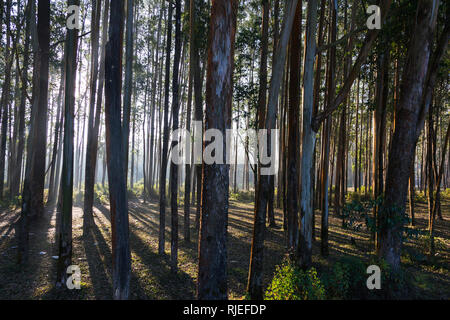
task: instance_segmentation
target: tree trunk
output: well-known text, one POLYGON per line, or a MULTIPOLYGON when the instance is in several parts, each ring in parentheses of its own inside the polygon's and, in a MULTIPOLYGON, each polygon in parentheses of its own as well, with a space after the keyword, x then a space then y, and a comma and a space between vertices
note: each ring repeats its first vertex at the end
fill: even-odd
POLYGON ((159 244, 158 251, 160 255, 164 254, 165 248, 165 226, 166 204, 166 183, 168 148, 169 130, 168 115, 169 111, 170 77, 170 62, 172 38, 172 23, 173 9, 172 0, 169 0, 169 7, 167 21, 167 32, 165 78, 165 90, 164 107, 163 140, 160 171, 159 192, 160 190, 160 215, 159 238, 159 244))
POLYGON ((316 133, 311 126, 312 122, 313 108, 314 99, 313 95, 314 89, 314 65, 316 48, 317 10, 317 0, 309 0, 308 5, 306 35, 305 45, 306 44, 304 59, 304 79, 302 96, 303 100, 303 118, 302 141, 301 178, 300 218, 300 230, 298 251, 299 257, 299 264, 304 269, 309 268, 312 262, 312 216, 313 212, 312 201, 312 190, 313 176, 312 167, 313 155, 315 144, 315 137, 316 133))
MULTIPOLYGON (((94 6, 92 10, 92 15, 91 52, 92 59, 91 64, 90 95, 89 111, 88 130, 86 152, 85 175, 84 211, 83 220, 83 232, 87 231, 93 224, 93 218, 92 209, 94 198, 95 172, 97 155, 97 148, 94 149, 98 142, 98 129, 96 135, 94 132, 94 122, 99 121, 93 117, 96 116, 95 108, 98 73, 98 58, 99 36, 100 17, 101 7, 101 0, 97 0, 93 2, 94 6)), ((103 21, 104 23, 102 37, 102 64, 103 62, 104 47, 106 38, 105 33, 107 29, 107 12, 109 4, 109 0, 106 0, 103 21)), ((102 97, 101 91, 99 91, 97 99, 101 101, 102 97)))
MULTIPOLYGON (((33 103, 31 119, 30 133, 28 139, 25 178, 22 196, 21 216, 18 225, 18 263, 27 262, 28 250, 28 234, 29 220, 36 216, 40 216, 43 210, 43 194, 45 171, 45 161, 47 104, 48 82, 48 65, 50 34, 49 26, 50 12, 50 4, 49 0, 40 0, 38 3, 38 22, 33 47, 36 51, 35 62, 33 73, 33 103)), ((31 15, 33 18, 35 11, 35 7, 32 3, 31 15)))
MULTIPOLYGON (((374 200, 378 199, 383 193, 383 183, 384 155, 386 135, 386 115, 388 92, 389 53, 389 49, 379 54, 377 62, 377 68, 376 95, 375 101, 376 107, 373 117, 373 180, 372 184, 373 190, 373 196, 374 200)), ((379 224, 378 206, 374 206, 374 218, 379 224)), ((375 245, 378 249, 378 232, 375 232, 375 245)))
POLYGON ((110 199, 110 203, 112 238, 113 273, 112 277, 113 287, 113 298, 119 300, 124 299, 128 299, 131 268, 129 240, 129 232, 128 209, 125 174, 125 165, 123 155, 124 150, 121 120, 122 56, 123 48, 123 35, 124 13, 123 2, 118 0, 112 0, 110 11, 109 40, 106 46, 105 75, 105 120, 108 175, 110 199))
POLYGON ((134 35, 134 15, 133 17, 134 0, 126 0, 126 42, 125 65, 125 80, 124 84, 123 107, 122 131, 123 135, 123 150, 125 177, 126 186, 128 183, 128 169, 129 147, 130 115, 131 117, 131 106, 133 71, 134 35))
POLYGON ((29 57, 30 43, 31 23, 32 15, 31 17, 32 0, 28 0, 25 14, 26 18, 25 41, 24 47, 23 68, 21 74, 21 91, 19 111, 18 140, 16 155, 11 186, 11 196, 14 197, 18 196, 20 191, 20 184, 22 173, 22 161, 25 144, 25 112, 28 83, 28 75, 29 57))
MULTIPOLYGON (((328 256, 329 252, 328 245, 328 220, 329 212, 328 193, 329 157, 332 119, 330 115, 325 121, 322 130, 322 135, 323 139, 322 144, 322 159, 320 176, 321 186, 320 195, 321 193, 321 203, 320 207, 322 212, 321 235, 321 254, 324 256, 328 256)), ((336 89, 335 73, 336 65, 336 48, 332 47, 328 53, 327 80, 327 108, 331 103, 332 96, 334 97, 336 89)), ((331 23, 329 33, 329 42, 335 42, 337 34, 337 8, 330 6, 331 23)))
POLYGON ((433 257, 435 252, 434 235, 434 220, 436 215, 437 205, 437 199, 439 199, 440 191, 440 187, 444 169, 445 158, 447 153, 447 149, 449 144, 450 134, 450 123, 448 126, 446 135, 444 141, 443 147, 439 172, 437 179, 436 186, 436 200, 432 208, 432 217, 430 229, 430 238, 431 242, 430 249, 430 253, 433 257))
POLYGON ((38 82, 33 85, 38 86, 38 94, 33 102, 38 104, 33 106, 37 108, 36 116, 33 120, 36 124, 33 138, 32 166, 30 183, 31 201, 31 216, 41 217, 44 209, 43 206, 44 186, 45 172, 47 121, 47 110, 49 63, 50 29, 49 21, 50 17, 49 1, 43 0, 38 0, 38 17, 37 32, 39 44, 39 49, 37 57, 38 82))
POLYGON ((415 26, 409 48, 408 56, 402 79, 401 94, 395 121, 396 124, 389 156, 389 162, 386 181, 385 198, 382 208, 380 209, 379 256, 385 259, 394 271, 399 270, 402 241, 401 236, 403 222, 402 218, 405 208, 406 197, 411 163, 419 128, 423 126, 418 114, 426 112, 420 103, 423 95, 423 88, 426 83, 427 73, 431 69, 428 67, 431 51, 431 43, 436 24, 439 0, 420 0, 418 4, 415 26))
POLYGON ((291 11, 295 11, 294 25, 291 35, 289 48, 290 52, 290 72, 289 95, 288 146, 287 175, 288 179, 287 184, 287 218, 288 240, 288 249, 291 259, 294 259, 298 246, 298 231, 299 227, 298 214, 299 173, 298 160, 300 155, 298 146, 299 144, 299 125, 300 87, 300 75, 301 71, 300 67, 301 55, 301 31, 302 9, 302 1, 294 2, 295 6, 293 6, 291 11))
MULTIPOLYGON (((173 77, 172 115, 173 120, 172 125, 172 129, 174 133, 178 130, 179 124, 179 85, 179 76, 180 60, 182 39, 181 38, 181 0, 175 0, 175 51, 173 73, 173 77)), ((171 164, 170 175, 171 207, 171 271, 175 273, 177 271, 178 255, 178 205, 177 201, 178 181, 178 166, 172 160, 171 164)), ((178 142, 173 139, 171 148, 173 157, 173 151, 178 142)), ((172 137, 172 139, 179 138, 177 137, 172 137)))
MULTIPOLYGON (((261 63, 259 109, 260 107, 259 129, 267 129, 267 146, 261 146, 271 155, 271 131, 275 128, 276 114, 276 108, 283 75, 283 68, 286 58, 286 50, 288 43, 294 20, 294 7, 298 7, 298 1, 294 0, 289 2, 285 17, 280 41, 276 50, 277 54, 275 58, 274 66, 269 93, 269 100, 267 108, 267 112, 265 115, 267 76, 267 47, 269 16, 269 4, 267 1, 263 2, 263 25, 262 29, 263 39, 261 63)), ((267 165, 258 164, 258 186, 256 192, 256 196, 251 256, 247 290, 251 299, 263 300, 263 263, 264 237, 266 213, 270 192, 270 181, 269 172, 262 172, 268 169, 264 167, 275 165, 271 163, 267 165)))
MULTIPOLYGON (((68 29, 65 47, 65 87, 64 110, 64 139, 63 162, 61 179, 62 197, 62 206, 61 210, 57 209, 59 216, 60 214, 58 236, 58 249, 57 278, 56 286, 59 287, 66 285, 67 277, 67 269, 72 263, 72 207, 73 185, 74 159, 74 116, 75 94, 75 87, 77 64, 78 29, 68 29)), ((68 5, 79 5, 79 0, 70 0, 68 5)))
MULTIPOLYGON (((0 199, 3 199, 5 172, 5 167, 6 163, 5 159, 8 128, 8 120, 9 116, 8 114, 10 101, 11 75, 11 71, 14 60, 14 54, 15 48, 11 48, 11 17, 12 1, 8 0, 6 6, 6 35, 5 58, 5 68, 4 72, 5 76, 2 87, 2 91, 0 103, 0 112, 2 112, 1 123, 0 169, 0 199)), ((14 47, 16 46, 17 41, 20 31, 20 27, 14 42, 14 47)))
POLYGON ((410 225, 413 226, 415 225, 415 214, 414 209, 415 201, 415 160, 414 162, 415 156, 415 152, 414 150, 413 160, 411 165, 409 181, 409 200, 410 214, 410 218, 411 220, 410 225))
MULTIPOLYGON (((201 221, 199 243, 199 261, 197 295, 199 300, 227 299, 227 237, 229 185, 229 167, 226 163, 226 150, 223 151, 222 164, 203 164, 202 203, 201 221)), ((234 63, 234 44, 235 38, 237 1, 221 0, 213 0, 211 10, 210 34, 208 50, 208 65, 206 95, 206 114, 205 125, 206 129, 218 129, 224 137, 226 133, 226 129, 230 129, 233 84, 232 83, 234 63)), ((225 149, 225 140, 221 146, 225 149)))
MULTIPOLYGON (((202 95, 203 79, 200 64, 200 58, 199 51, 201 38, 200 40, 197 34, 199 32, 194 32, 190 43, 192 55, 190 57, 193 67, 194 95, 195 109, 194 116, 195 121, 199 121, 203 123, 203 99, 202 95)), ((202 165, 196 165, 195 169, 197 185, 197 196, 196 219, 195 223, 196 225, 196 229, 199 230, 200 224, 201 203, 202 173, 202 165)), ((195 10, 191 10, 192 26, 194 30, 198 30, 198 22, 195 10)), ((194 3, 194 8, 202 6, 203 4, 202 0, 192 0, 194 3)), ((201 127, 202 133, 198 135, 203 137, 203 126, 201 127)))

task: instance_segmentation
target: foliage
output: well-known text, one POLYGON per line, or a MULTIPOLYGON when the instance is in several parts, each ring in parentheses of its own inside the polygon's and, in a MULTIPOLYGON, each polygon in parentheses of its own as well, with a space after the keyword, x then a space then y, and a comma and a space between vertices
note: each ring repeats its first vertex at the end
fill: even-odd
POLYGON ((417 203, 427 203, 427 197, 425 193, 423 192, 415 192, 414 202, 415 201, 417 203))
POLYGON ((355 201, 360 202, 365 202, 370 201, 371 197, 371 193, 367 193, 362 190, 363 191, 357 192, 348 192, 346 196, 346 202, 351 202, 355 201))
POLYGON ((98 202, 102 204, 108 204, 109 202, 109 191, 107 187, 100 184, 95 184, 94 189, 94 201, 98 202))
POLYGON ((244 202, 250 202, 254 201, 255 197, 255 193, 252 191, 247 191, 241 190, 236 193, 231 193, 230 195, 230 199, 235 201, 244 202))
POLYGON ((84 193, 83 189, 76 189, 76 192, 74 189, 72 198, 73 200, 73 204, 81 205, 83 203, 84 197, 84 193))
POLYGON ((307 271, 303 271, 286 260, 282 265, 277 267, 274 277, 265 294, 265 300, 321 300, 325 299, 325 289, 319 278, 316 269, 312 268, 307 271))
POLYGON ((449 199, 450 201, 450 188, 449 188, 445 189, 445 190, 441 192, 441 197, 447 199, 449 199))
POLYGON ((136 197, 134 198, 142 197, 144 192, 144 186, 143 179, 142 179, 138 182, 134 183, 133 188, 129 188, 128 191, 128 196, 131 197, 136 197))
MULTIPOLYGON (((431 240, 430 233, 428 232, 424 232, 418 236, 419 248, 421 248, 423 254, 430 254, 431 252, 431 240)), ((444 243, 443 239, 438 237, 434 236, 434 249, 435 253, 445 251, 446 249, 445 243, 444 243)))
POLYGON ((330 299, 345 299, 360 296, 361 289, 366 287, 364 282, 367 276, 366 273, 366 268, 363 262, 359 259, 351 257, 347 257, 333 264, 330 272, 323 275, 323 282, 326 288, 327 296, 330 299))
POLYGON ((377 299, 397 299, 407 297, 411 286, 411 278, 403 271, 395 271, 391 270, 390 266, 384 259, 374 256, 365 261, 359 258, 347 256, 340 259, 332 264, 329 269, 321 270, 320 276, 313 267, 309 271, 305 272, 296 268, 292 264, 284 263, 278 267, 272 282, 268 288, 266 294, 266 299, 287 300, 302 299, 377 299), (366 281, 368 280, 367 268, 372 265, 376 265, 380 268, 381 276, 381 289, 377 290, 368 290, 366 281), (298 289, 303 287, 303 291, 298 289))
POLYGON ((408 280, 403 272, 392 272, 388 263, 382 259, 374 257, 367 262, 355 257, 344 257, 335 262, 330 269, 322 270, 320 276, 314 267, 306 271, 301 270, 292 263, 288 261, 277 267, 273 278, 265 293, 265 299, 270 300, 311 300, 334 299, 372 299, 397 298, 404 297, 404 293, 407 288, 408 280), (366 282, 368 276, 367 267, 371 265, 376 265, 380 268, 381 274, 381 290, 368 290, 366 282))
POLYGON ((383 206, 384 200, 382 195, 376 199, 364 202, 355 200, 345 206, 342 212, 342 217, 344 220, 344 227, 353 229, 358 232, 364 224, 371 233, 377 233, 383 230, 397 230, 404 239, 412 237, 417 237, 421 232, 417 229, 409 227, 411 221, 404 209, 396 206, 390 207, 388 208, 383 206), (372 213, 372 212, 375 207, 378 207, 380 218, 377 224, 372 213), (363 219, 364 223, 359 222, 363 219))

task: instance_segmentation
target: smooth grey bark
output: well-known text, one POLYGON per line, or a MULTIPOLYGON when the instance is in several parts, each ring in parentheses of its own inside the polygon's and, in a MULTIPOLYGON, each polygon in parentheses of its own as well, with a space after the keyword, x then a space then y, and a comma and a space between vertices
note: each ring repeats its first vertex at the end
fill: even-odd
POLYGON ((125 65, 125 80, 124 84, 122 128, 123 134, 123 143, 125 179, 126 183, 128 183, 128 168, 129 146, 130 116, 131 116, 131 101, 133 86, 132 82, 133 72, 133 67, 134 39, 133 35, 134 15, 133 17, 134 0, 126 0, 126 42, 125 65))
MULTIPOLYGON (((67 269, 72 263, 72 212, 74 161, 74 116, 75 94, 75 86, 77 63, 78 29, 68 29, 65 48, 65 87, 64 110, 64 143, 62 173, 61 177, 62 199, 62 205, 61 210, 57 210, 60 217, 59 221, 58 244, 58 252, 57 273, 56 286, 61 287, 65 286, 67 279, 67 269)), ((79 0, 69 0, 68 5, 79 5, 79 0)))
MULTIPOLYGON (((264 235, 266 212, 268 203, 270 183, 269 176, 261 174, 262 163, 258 167, 258 184, 255 207, 253 237, 247 290, 252 299, 263 299, 262 272, 263 265, 264 235)), ((286 59, 286 50, 292 29, 295 13, 294 8, 298 5, 298 0, 292 0, 288 3, 288 7, 285 12, 284 22, 280 41, 276 50, 279 54, 275 56, 274 67, 269 92, 269 100, 263 124, 259 129, 267 129, 267 145, 262 147, 270 153, 271 130, 275 128, 276 116, 276 108, 280 90, 284 66, 286 59)), ((268 31, 264 29, 268 27, 268 11, 269 5, 267 1, 264 4, 264 15, 267 25, 263 23, 263 34, 268 31)), ((265 84, 263 80, 261 84, 264 96, 266 93, 265 84)), ((262 102, 265 107, 265 95, 262 102)))
POLYGON ((300 266, 305 269, 310 267, 312 262, 312 216, 313 212, 312 199, 312 177, 313 154, 315 143, 315 137, 316 133, 312 127, 312 121, 314 97, 313 95, 314 89, 314 67, 316 47, 317 13, 317 0, 308 0, 306 34, 306 44, 304 60, 304 66, 303 91, 302 95, 303 101, 303 108, 302 147, 301 170, 301 186, 300 209, 300 217, 299 222, 300 224, 298 254, 300 266))
MULTIPOLYGON (((97 155, 96 144, 93 139, 98 140, 98 136, 94 132, 94 127, 96 112, 95 113, 96 98, 101 100, 101 93, 99 93, 99 97, 96 97, 97 89, 98 72, 99 40, 100 15, 101 11, 101 0, 93 0, 92 17, 91 50, 91 68, 90 93, 88 127, 85 168, 85 182, 84 203, 83 226, 83 230, 86 231, 93 223, 93 214, 92 209, 94 198, 95 172, 97 155)), ((105 16, 107 13, 107 6, 105 6, 105 16)), ((105 23, 104 29, 105 31, 107 25, 105 23)))

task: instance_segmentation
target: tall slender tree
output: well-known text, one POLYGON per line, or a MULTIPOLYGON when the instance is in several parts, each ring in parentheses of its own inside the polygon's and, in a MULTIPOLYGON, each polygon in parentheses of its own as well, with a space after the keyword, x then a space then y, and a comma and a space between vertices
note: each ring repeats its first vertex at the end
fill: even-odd
MULTIPOLYGON (((261 300, 263 297, 263 288, 262 279, 263 261, 265 218, 268 204, 270 189, 269 172, 261 174, 261 170, 266 169, 274 164, 273 163, 265 164, 264 166, 260 163, 258 170, 258 185, 256 199, 254 218, 254 224, 251 255, 247 290, 251 298, 261 300)), ((271 149, 271 130, 275 128, 276 112, 276 108, 283 75, 283 67, 286 61, 286 51, 293 25, 295 12, 294 8, 298 5, 298 0, 289 1, 285 16, 281 37, 276 49, 280 54, 275 57, 274 65, 269 92, 269 98, 267 111, 261 113, 259 128, 262 129, 267 129, 266 145, 261 147, 269 154, 276 151, 271 149), (262 116, 264 120, 261 120, 262 116)), ((263 75, 260 86, 264 93, 260 93, 260 101, 259 108, 265 108, 266 82, 267 75, 263 75)), ((263 38, 266 33, 268 28, 269 6, 266 1, 263 5, 263 10, 268 12, 263 12, 263 38)), ((262 60, 266 60, 267 49, 264 44, 262 50, 262 60)), ((265 68, 264 63, 262 63, 261 67, 265 68)))
POLYGON ((128 208, 123 152, 124 148, 123 143, 123 135, 121 121, 121 112, 122 64, 123 42, 124 9, 122 0, 112 0, 110 10, 109 38, 106 48, 105 75, 105 120, 107 160, 110 202, 112 240, 113 272, 112 278, 113 286, 113 296, 115 300, 128 299, 131 269, 131 262, 129 242, 129 231, 128 208))
MULTIPOLYGON (((72 253, 73 249, 72 242, 72 211, 74 162, 74 116, 75 94, 75 85, 77 65, 78 33, 78 29, 69 29, 68 27, 67 32, 65 48, 65 78, 64 119, 64 140, 63 163, 61 179, 62 197, 62 203, 61 210, 58 209, 60 227, 59 225, 58 246, 57 280, 57 286, 61 287, 65 285, 67 280, 67 269, 72 263, 72 253)), ((67 5, 79 5, 79 0, 69 0, 67 5)))
POLYGON ((162 149, 160 171, 159 189, 160 195, 160 214, 159 237, 159 245, 158 250, 159 254, 164 254, 165 248, 165 230, 166 208, 166 180, 168 160, 169 124, 168 118, 169 108, 170 82, 170 68, 171 62, 170 62, 172 42, 172 27, 173 5, 172 0, 169 0, 169 5, 167 21, 167 33, 165 75, 164 112, 163 129, 163 134, 162 149))
MULTIPOLYGON (((50 0, 39 0, 38 5, 38 20, 36 32, 34 48, 37 52, 35 56, 33 75, 33 104, 31 118, 30 133, 28 137, 27 156, 20 218, 18 224, 18 263, 26 262, 28 257, 28 232, 30 219, 37 216, 41 216, 43 209, 43 198, 45 171, 45 158, 47 123, 47 106, 49 61, 50 31, 50 0)), ((29 15, 33 16, 35 11, 33 5, 29 15)))
MULTIPOLYGON (((199 244, 199 259, 197 297, 202 300, 227 299, 227 238, 229 187, 229 167, 226 163, 227 155, 226 144, 224 140, 221 146, 224 151, 221 163, 203 164, 202 199, 199 244)), ((233 85, 232 80, 234 64, 234 46, 236 26, 236 17, 237 1, 221 0, 212 0, 208 53, 207 84, 206 91, 206 112, 205 129, 218 129, 224 138, 227 130, 231 128, 231 112, 233 85)))
POLYGON ((133 80, 133 66, 134 44, 134 14, 133 10, 134 6, 134 0, 126 0, 126 41, 125 64, 125 81, 124 85, 123 108, 122 131, 123 131, 124 163, 125 177, 126 185, 128 182, 128 169, 129 147, 129 134, 130 128, 131 106, 131 102, 133 86, 132 82, 133 80))
MULTIPOLYGON (((96 114, 95 109, 96 103, 96 99, 101 99, 101 93, 99 94, 100 98, 96 96, 97 91, 98 69, 99 34, 101 6, 102 0, 93 0, 92 17, 91 48, 91 68, 90 91, 89 113, 88 124, 87 144, 86 149, 85 176, 84 210, 83 223, 84 232, 93 224, 93 217, 92 210, 94 195, 95 173, 97 150, 93 149, 95 145, 94 138, 98 138, 94 133, 94 127, 96 114)), ((106 25, 104 27, 106 30, 106 25)))
POLYGON ((303 104, 302 150, 301 169, 301 186, 300 213, 300 226, 298 251, 300 267, 307 268, 311 266, 312 244, 312 186, 313 180, 312 163, 315 140, 315 132, 311 125, 313 111, 314 71, 314 65, 316 49, 317 9, 317 0, 310 0, 308 3, 306 29, 306 33, 304 63, 303 90, 302 94, 303 104))
MULTIPOLYGON (((175 49, 173 75, 173 83, 172 87, 173 91, 172 104, 172 124, 173 132, 177 132, 179 125, 179 91, 179 76, 180 60, 182 39, 181 38, 181 0, 175 0, 175 49)), ((171 163, 170 175, 171 205, 171 268, 172 272, 177 272, 178 254, 178 196, 177 198, 178 190, 178 167, 173 160, 171 163)), ((175 139, 179 137, 173 137, 172 146, 172 152, 177 143, 175 139)))
MULTIPOLYGON (((400 99, 395 120, 395 125, 389 157, 389 163, 387 172, 384 203, 380 209, 379 232, 379 246, 378 255, 386 260, 394 271, 400 270, 400 259, 402 243, 401 236, 403 221, 402 217, 405 209, 407 189, 413 152, 418 135, 423 127, 425 116, 428 112, 424 104, 419 103, 423 100, 424 89, 428 84, 426 78, 430 79, 431 71, 436 71, 429 67, 432 47, 431 46, 436 25, 439 4, 439 0, 419 0, 414 29, 408 51, 408 55, 403 74, 400 95, 400 99)), ((436 63, 436 59, 432 59, 431 64, 436 63)))
POLYGON ((299 171, 298 162, 300 155, 299 148, 293 146, 299 146, 300 120, 299 110, 300 104, 300 77, 301 71, 300 67, 301 61, 301 39, 302 1, 298 1, 295 7, 295 17, 289 45, 290 65, 289 88, 288 135, 288 146, 287 167, 287 218, 288 240, 288 249, 291 259, 295 258, 297 254, 299 229, 298 213, 299 205, 298 197, 299 185, 299 171))

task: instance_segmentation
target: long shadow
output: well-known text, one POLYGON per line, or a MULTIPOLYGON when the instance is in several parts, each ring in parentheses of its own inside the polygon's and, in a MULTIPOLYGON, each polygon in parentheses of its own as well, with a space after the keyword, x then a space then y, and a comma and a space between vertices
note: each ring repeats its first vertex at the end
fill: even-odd
POLYGON ((151 292, 150 294, 146 294, 145 298, 152 299, 194 299, 195 283, 190 275, 183 271, 179 268, 177 273, 173 274, 170 269, 170 264, 169 257, 166 255, 162 256, 152 251, 148 244, 145 243, 131 230, 130 235, 131 250, 137 255, 148 270, 147 278, 145 280, 141 278, 134 284, 141 286, 140 291, 151 292))
POLYGON ((10 236, 9 236, 14 229, 16 222, 16 221, 10 223, 4 227, 0 229, 0 249, 3 243, 3 242, 8 241, 10 238, 10 236))
MULTIPOLYGON (((53 244, 49 239, 47 235, 51 227, 51 223, 54 212, 53 207, 45 209, 43 215, 30 221, 29 232, 29 244, 28 263, 17 266, 17 248, 16 237, 7 237, 1 244, 4 249, 1 253, 0 264, 0 274, 3 274, 0 278, 0 299, 29 299, 36 298, 38 288, 45 287, 45 283, 52 282, 52 266, 53 262, 50 256, 53 244), (39 252, 45 252, 42 256, 39 252)), ((17 212, 11 211, 10 214, 14 215, 11 219, 11 224, 8 228, 9 232, 14 229, 14 222, 17 217, 17 212)))
POLYGON ((112 297, 111 271, 109 267, 111 259, 112 259, 110 249, 97 225, 94 223, 91 229, 84 235, 83 244, 85 250, 89 271, 91 281, 96 299, 111 299, 112 297))
MULTIPOLYGON (((192 278, 186 273, 179 269, 177 274, 171 273, 168 255, 161 256, 151 250, 150 245, 142 241, 133 229, 130 225, 130 244, 131 250, 139 259, 145 267, 146 270, 142 270, 137 277, 136 273, 141 270, 133 270, 131 277, 130 288, 132 295, 130 298, 141 299, 149 299, 153 300, 160 299, 194 299, 195 284, 192 278)), ((141 213, 137 212, 136 208, 132 207, 129 211, 130 215, 156 232, 156 225, 141 213), (155 226, 150 226, 150 223, 155 226)), ((102 205, 97 204, 96 207, 105 218, 110 222, 110 214, 108 209, 102 205)), ((140 265, 133 265, 132 268, 138 267, 140 265)))

